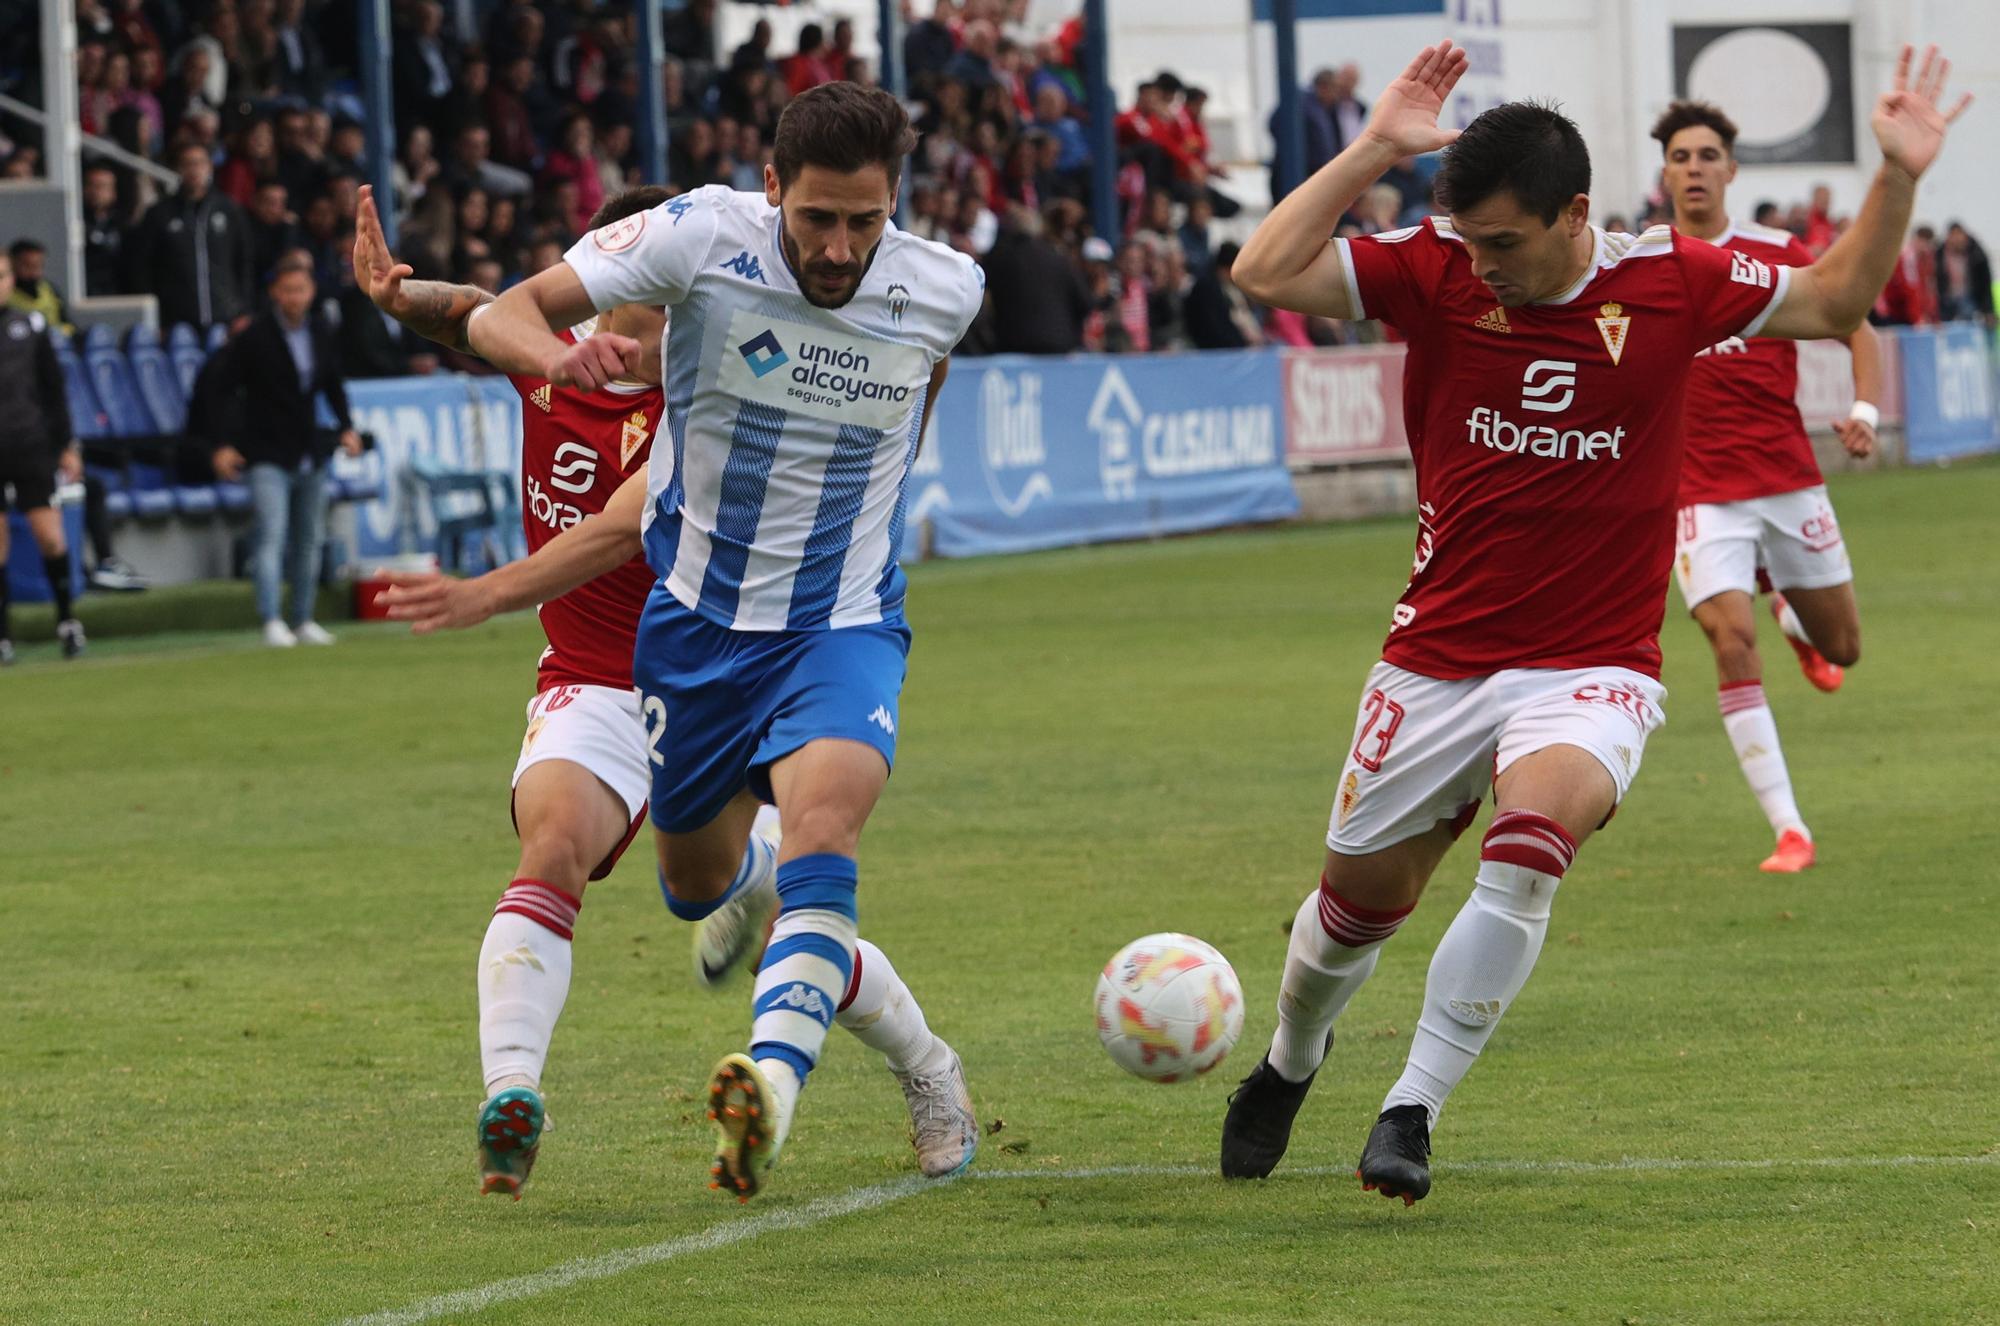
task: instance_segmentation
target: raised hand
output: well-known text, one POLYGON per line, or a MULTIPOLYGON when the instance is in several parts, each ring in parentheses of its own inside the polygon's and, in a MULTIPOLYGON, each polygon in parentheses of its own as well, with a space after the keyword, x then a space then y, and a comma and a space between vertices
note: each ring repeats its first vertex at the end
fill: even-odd
POLYGON ((1420 155, 1446 146, 1458 138, 1458 131, 1439 128, 1437 121, 1452 90, 1469 66, 1465 51, 1446 40, 1437 45, 1424 48, 1378 96, 1364 133, 1396 149, 1399 156, 1420 155))
POLYGON ((615 380, 635 378, 640 369, 640 344, 635 338, 609 333, 598 333, 567 347, 553 363, 545 376, 557 386, 571 386, 586 392, 596 390, 615 380))
POLYGON ((396 262, 388 247, 373 197, 372 186, 365 185, 360 188, 354 242, 353 265, 356 280, 378 307, 392 316, 401 319, 411 314, 411 304, 402 289, 402 280, 413 274, 410 266, 396 262))
POLYGON ((1905 44, 1898 60, 1892 89, 1878 98, 1870 121, 1885 161, 1916 179, 1933 163, 1942 147, 1949 126, 1972 102, 1971 93, 1962 94, 1949 112, 1942 112, 1939 107, 1951 61, 1939 55, 1935 46, 1927 46, 1913 82, 1910 73, 1914 49, 1905 44))

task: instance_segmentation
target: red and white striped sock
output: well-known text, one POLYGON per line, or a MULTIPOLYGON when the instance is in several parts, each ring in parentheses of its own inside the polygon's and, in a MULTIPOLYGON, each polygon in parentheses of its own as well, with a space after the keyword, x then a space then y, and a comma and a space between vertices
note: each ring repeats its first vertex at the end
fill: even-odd
POLYGON ((891 1071, 906 1076, 941 1071, 949 1061, 949 1049, 928 1027, 923 1011, 886 955, 867 939, 858 939, 850 984, 836 1012, 835 1021, 862 1044, 881 1053, 891 1071))
POLYGON ((1759 679, 1721 685, 1718 698, 1722 719, 1742 772, 1776 836, 1791 828, 1808 834, 1799 812, 1774 719, 1759 679))
POLYGON ((482 1066, 487 1093, 512 1085, 538 1087, 554 1028, 566 1000, 571 974, 573 929, 581 904, 580 899, 545 881, 524 878, 511 881, 495 909, 480 952, 477 980, 482 1066))
POLYGON ((1467 1072, 1531 973, 1546 934, 1553 894, 1576 854, 1576 843, 1557 821, 1533 811, 1514 810, 1495 815, 1482 844, 1481 861, 1472 894, 1441 940, 1430 964, 1423 1008, 1404 1073, 1386 1097, 1383 1108, 1409 1104, 1423 1104, 1434 1128, 1446 1097, 1467 1072))
POLYGON ((1413 910, 1413 906, 1387 910, 1365 908, 1340 895, 1323 875, 1318 889, 1304 900, 1294 918, 1279 999, 1279 1019, 1268 1058, 1281 1077, 1297 1083, 1313 1073, 1325 1057, 1327 1033, 1353 996, 1373 972, 1382 946, 1413 910))

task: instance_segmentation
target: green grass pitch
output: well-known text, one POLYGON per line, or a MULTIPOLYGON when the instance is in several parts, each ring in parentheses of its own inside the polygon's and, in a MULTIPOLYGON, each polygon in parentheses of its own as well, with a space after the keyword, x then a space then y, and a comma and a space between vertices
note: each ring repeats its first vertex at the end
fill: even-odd
POLYGON ((477 1292, 380 1321, 579 1322, 1967 1323, 2000 1321, 2000 756, 1999 465, 1837 480, 1834 492, 1859 572, 1867 656, 1837 696, 1812 693, 1767 622, 1767 682, 1823 865, 1796 879, 1757 873, 1769 837, 1720 731, 1707 651, 1673 599, 1666 628, 1670 717, 1617 824, 1587 845, 1561 894, 1541 967, 1443 1121, 1434 1194, 1413 1210, 1361 1193, 1348 1172, 1407 1045, 1429 951, 1470 887, 1477 833, 1462 842, 1346 1017, 1280 1174, 1252 1186, 1212 1178, 1223 1099, 1269 1038, 1286 921, 1314 880, 1344 737, 1410 556, 1407 521, 1289 530, 921 567, 912 578, 913 653, 899 770, 863 844, 862 920, 963 1055, 989 1134, 973 1177, 937 1188, 915 1183, 900 1094, 880 1064, 836 1030, 768 1196, 743 1209, 704 1190, 709 1137, 691 1092, 747 1029, 747 998, 693 990, 685 934, 662 909, 644 847, 589 893, 547 1085, 554 1124, 525 1202, 476 1197, 473 963, 488 913, 514 862, 505 795, 540 637, 528 616, 432 642, 354 626, 335 650, 272 653, 213 636, 109 643, 75 666, 37 645, 0 682, 0 908, 6 943, 0 1070, 0 1321, 327 1323, 477 1292), (1125 940, 1162 928, 1200 934, 1233 959, 1250 1002, 1244 1042, 1210 1079, 1162 1088, 1120 1075, 1097 1047, 1088 1005, 1098 967, 1125 940))

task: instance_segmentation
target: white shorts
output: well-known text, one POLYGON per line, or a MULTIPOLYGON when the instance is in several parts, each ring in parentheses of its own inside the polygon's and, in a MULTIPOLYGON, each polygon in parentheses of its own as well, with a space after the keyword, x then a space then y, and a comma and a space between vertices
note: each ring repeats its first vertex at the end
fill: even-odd
POLYGON ((646 816, 651 778, 648 741, 638 691, 591 685, 558 685, 537 693, 526 706, 527 725, 511 785, 516 787, 527 769, 543 761, 560 760, 576 764, 594 775, 621 799, 633 824, 630 833, 590 878, 604 878, 628 845, 646 816))
POLYGON ((1665 688, 1658 682, 1625 668, 1515 669, 1462 680, 1437 680, 1379 661, 1370 672, 1334 803, 1327 840, 1328 848, 1346 855, 1370 854, 1444 823, 1453 822, 1455 835, 1469 825, 1485 792, 1515 760, 1555 745, 1576 745, 1596 757, 1612 777, 1621 802, 1638 770, 1647 736, 1664 722, 1665 688))
POLYGON ((1851 565, 1824 485, 1772 496, 1727 504, 1698 504, 1680 509, 1677 522, 1676 579, 1689 610, 1718 594, 1735 589, 1755 596, 1760 566, 1768 573, 1770 584, 1778 590, 1827 588, 1852 581, 1851 565))

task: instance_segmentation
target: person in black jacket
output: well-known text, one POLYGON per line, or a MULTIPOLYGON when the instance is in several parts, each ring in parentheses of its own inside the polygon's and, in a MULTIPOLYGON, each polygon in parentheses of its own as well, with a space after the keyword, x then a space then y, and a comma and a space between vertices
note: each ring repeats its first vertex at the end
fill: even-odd
POLYGON ((1233 264, 1238 253, 1238 245, 1226 241, 1217 251, 1211 268, 1195 281, 1188 294, 1185 309, 1186 328, 1190 341, 1198 349, 1228 349, 1262 345, 1265 340, 1254 306, 1232 279, 1233 264))
POLYGON ((51 502, 59 466, 69 478, 81 477, 81 460, 73 435, 63 380, 43 315, 7 305, 15 286, 11 259, 0 253, 0 418, 7 422, 0 430, 0 666, 14 661, 9 624, 8 525, 4 517, 10 503, 23 512, 41 554, 56 606, 59 638, 66 658, 81 654, 86 640, 72 610, 68 555, 62 522, 51 502))
POLYGON ((221 398, 239 396, 243 405, 237 443, 220 445, 214 452, 215 473, 226 482, 248 477, 255 513, 250 566, 266 644, 332 644, 334 637, 312 620, 325 532, 328 463, 336 446, 355 456, 363 449, 359 435, 353 430, 336 343, 325 323, 313 314, 316 293, 311 257, 298 250, 279 260, 270 283, 271 310, 258 316, 220 351, 204 389, 221 398), (288 570, 292 593, 290 622, 280 615, 280 570, 288 570))
POLYGON ((1090 295, 1072 261, 1045 239, 1042 216, 1026 208, 1010 208, 1007 221, 983 261, 991 301, 996 348, 1000 353, 1067 354, 1082 346, 1084 320, 1090 309, 1090 295))
POLYGON ((213 166, 206 148, 190 142, 176 152, 176 167, 182 183, 178 193, 158 201, 148 210, 131 239, 132 272, 158 300, 161 323, 185 322, 203 328, 219 323, 235 325, 249 314, 256 284, 252 268, 252 244, 246 219, 235 203, 212 188, 213 166))

